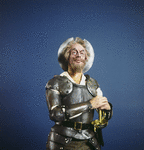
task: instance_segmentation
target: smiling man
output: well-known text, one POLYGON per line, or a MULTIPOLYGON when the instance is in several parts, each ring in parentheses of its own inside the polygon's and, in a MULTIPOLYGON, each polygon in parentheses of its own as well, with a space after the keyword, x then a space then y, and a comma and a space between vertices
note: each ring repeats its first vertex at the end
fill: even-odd
POLYGON ((55 125, 51 128, 51 132, 49 134, 47 144, 47 150, 56 150, 60 149, 69 150, 92 150, 96 149, 100 150, 103 143, 100 130, 105 126, 98 127, 100 128, 94 132, 94 128, 91 123, 93 120, 94 114, 94 110, 101 110, 106 113, 105 120, 111 119, 112 115, 112 105, 108 101, 106 97, 103 97, 103 94, 96 80, 92 78, 88 75, 83 74, 88 71, 91 67, 93 63, 94 57, 94 53, 93 49, 91 45, 87 40, 83 40, 77 37, 76 39, 70 38, 63 43, 60 47, 58 51, 58 58, 60 65, 64 71, 64 72, 59 75, 57 75, 46 84, 46 98, 49 111, 49 115, 51 120, 55 121, 55 125))

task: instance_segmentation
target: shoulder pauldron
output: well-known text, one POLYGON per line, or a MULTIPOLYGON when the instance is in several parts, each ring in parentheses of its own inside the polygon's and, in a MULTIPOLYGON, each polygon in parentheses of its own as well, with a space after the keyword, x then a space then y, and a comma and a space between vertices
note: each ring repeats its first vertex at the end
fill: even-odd
POLYGON ((58 90, 56 91, 60 92, 61 95, 66 95, 72 92, 73 86, 73 85, 67 77, 56 75, 58 76, 56 76, 49 81, 46 86, 46 88, 51 89, 58 90))
POLYGON ((87 81, 87 85, 86 83, 87 88, 91 95, 95 97, 96 95, 97 97, 97 89, 99 86, 98 82, 94 79, 92 78, 88 75, 86 75, 87 81))

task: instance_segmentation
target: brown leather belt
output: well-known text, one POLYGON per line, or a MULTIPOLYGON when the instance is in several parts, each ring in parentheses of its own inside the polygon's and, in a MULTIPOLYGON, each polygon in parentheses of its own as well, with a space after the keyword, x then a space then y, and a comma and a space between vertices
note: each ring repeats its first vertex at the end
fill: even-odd
POLYGON ((76 130, 84 130, 89 128, 93 125, 89 124, 84 124, 81 122, 76 122, 64 121, 64 123, 63 121, 61 125, 68 127, 74 128, 76 130))

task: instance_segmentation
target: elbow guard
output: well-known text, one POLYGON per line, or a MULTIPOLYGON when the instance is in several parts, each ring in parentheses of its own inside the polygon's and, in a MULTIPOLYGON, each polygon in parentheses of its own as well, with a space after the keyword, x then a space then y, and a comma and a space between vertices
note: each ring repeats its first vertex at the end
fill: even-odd
POLYGON ((64 109, 60 106, 58 106, 48 112, 51 113, 49 115, 51 120, 60 122, 64 120, 65 120, 65 114, 64 109))

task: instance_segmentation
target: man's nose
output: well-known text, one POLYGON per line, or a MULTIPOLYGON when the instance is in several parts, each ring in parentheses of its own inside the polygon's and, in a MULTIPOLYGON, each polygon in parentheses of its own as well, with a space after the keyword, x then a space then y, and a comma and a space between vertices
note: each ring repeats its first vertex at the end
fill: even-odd
POLYGON ((80 52, 77 52, 76 56, 81 57, 81 56, 80 52))

